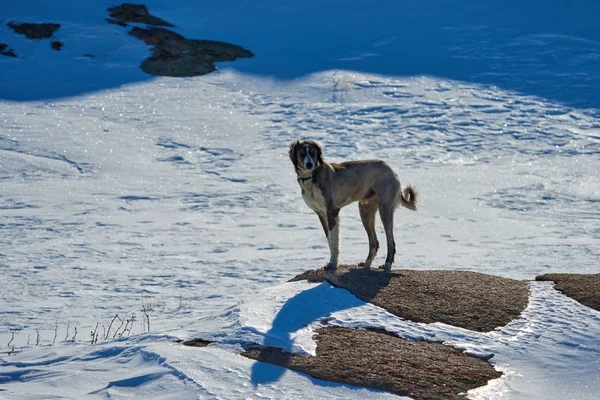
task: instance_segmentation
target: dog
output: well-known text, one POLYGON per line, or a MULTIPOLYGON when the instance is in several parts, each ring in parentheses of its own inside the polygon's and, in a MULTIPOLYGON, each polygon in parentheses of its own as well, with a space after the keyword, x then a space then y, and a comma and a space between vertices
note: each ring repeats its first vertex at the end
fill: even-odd
POLYGON ((365 263, 359 263, 366 268, 370 267, 379 247, 375 229, 375 216, 378 210, 384 227, 387 241, 387 255, 383 269, 389 273, 393 264, 396 251, 393 230, 393 220, 395 208, 401 206, 416 211, 418 192, 411 186, 407 186, 402 190, 398 176, 384 160, 373 160, 351 161, 338 164, 325 162, 323 158, 323 146, 314 140, 296 141, 290 144, 289 156, 294 166, 304 201, 318 216, 329 245, 331 259, 324 269, 335 270, 339 264, 339 212, 341 208, 358 200, 361 219, 369 239, 369 251, 365 263))

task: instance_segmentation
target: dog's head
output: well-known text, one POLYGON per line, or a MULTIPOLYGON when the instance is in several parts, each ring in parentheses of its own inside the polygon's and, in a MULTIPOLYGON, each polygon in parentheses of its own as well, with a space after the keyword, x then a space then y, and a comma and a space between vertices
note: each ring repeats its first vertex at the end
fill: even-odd
POLYGON ((301 141, 297 140, 290 145, 289 155, 292 162, 293 163, 297 173, 302 171, 311 172, 323 163, 322 151, 323 147, 319 142, 312 140, 301 141))

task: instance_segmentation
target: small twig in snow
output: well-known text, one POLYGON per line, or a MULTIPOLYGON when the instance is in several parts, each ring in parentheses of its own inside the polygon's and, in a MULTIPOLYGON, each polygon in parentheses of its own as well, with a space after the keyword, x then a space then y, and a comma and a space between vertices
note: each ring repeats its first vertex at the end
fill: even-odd
POLYGON ((99 325, 98 321, 95 328, 90 334, 91 334, 91 344, 93 345, 95 342, 96 336, 96 332, 99 325))
POLYGON ((113 324, 115 320, 115 319, 119 318, 118 314, 117 313, 113 319, 112 318, 110 325, 109 323, 108 329, 104 338, 104 340, 108 339, 110 335, 110 331, 113 324))
POLYGON ((69 320, 67 326, 66 331, 66 335, 64 341, 68 340, 69 334, 70 322, 69 320))

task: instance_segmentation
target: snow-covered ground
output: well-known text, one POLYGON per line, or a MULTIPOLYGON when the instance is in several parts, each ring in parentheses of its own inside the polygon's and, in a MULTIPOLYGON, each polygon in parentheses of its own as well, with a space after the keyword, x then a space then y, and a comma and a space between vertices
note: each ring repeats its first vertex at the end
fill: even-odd
MULTIPOLYGON (((555 6, 504 2, 501 7, 467 4, 462 12, 439 0, 427 3, 353 1, 327 5, 310 1, 285 6, 273 1, 220 3, 198 7, 190 0, 173 4, 157 0, 147 2, 150 12, 179 26, 176 30, 190 38, 227 40, 253 51, 257 57, 220 66, 219 73, 192 79, 150 78, 136 68, 148 49, 120 27, 103 22, 109 2, 23 1, 3 6, 5 20, 63 23, 56 35, 66 45, 60 53, 50 50, 49 41, 31 42, 2 27, 0 37, 19 53, 18 59, 0 57, 0 398, 19 399, 104 397, 129 398, 393 398, 390 394, 326 382, 238 356, 241 342, 259 342, 309 354, 315 350, 310 333, 325 319, 329 324, 384 327, 408 338, 435 337, 474 353, 494 353, 493 363, 507 376, 469 394, 478 399, 594 399, 600 388, 600 314, 555 292, 549 283, 531 283, 531 303, 521 319, 493 333, 480 334, 440 324, 424 325, 403 321, 328 284, 283 283, 296 274, 325 264, 329 254, 318 220, 301 199, 287 151, 291 140, 310 137, 324 142, 326 158, 332 161, 365 158, 385 158, 398 173, 403 184, 413 183, 423 195, 419 213, 399 210, 396 217, 397 267, 417 269, 463 269, 528 280, 544 272, 597 273, 600 256, 600 33, 592 19, 599 7, 575 1, 555 6), (90 330, 107 328, 116 313, 125 318, 137 314, 131 334, 90 345, 90 330), (172 343, 174 337, 216 339, 220 345, 197 349, 172 343), (97 54, 96 62, 80 55, 84 53, 97 54)), ((355 205, 342 210, 342 263, 363 260, 369 247, 355 205)))

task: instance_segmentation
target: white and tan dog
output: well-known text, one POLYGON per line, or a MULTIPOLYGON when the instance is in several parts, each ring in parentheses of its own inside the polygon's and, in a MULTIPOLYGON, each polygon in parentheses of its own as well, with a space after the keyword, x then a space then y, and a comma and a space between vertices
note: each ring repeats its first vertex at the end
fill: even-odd
POLYGON ((295 168, 304 201, 318 216, 329 244, 331 257, 326 269, 336 269, 339 263, 339 209, 358 200, 361 219, 369 240, 369 252, 364 267, 370 267, 379 247, 375 229, 375 216, 378 209, 385 230, 387 242, 387 254, 384 269, 389 272, 394 261, 395 247, 393 232, 393 219, 395 208, 401 206, 416 211, 417 191, 409 185, 402 190, 398 177, 387 163, 381 160, 350 161, 339 164, 330 164, 324 161, 322 154, 323 146, 315 140, 295 141, 290 146, 289 155, 295 168))

